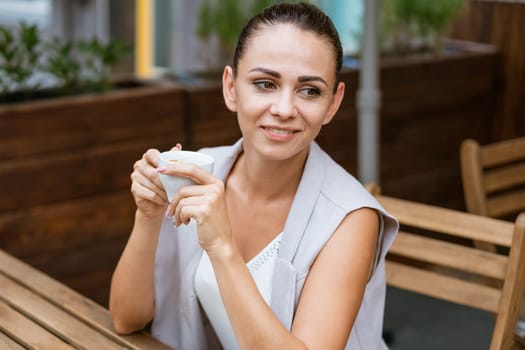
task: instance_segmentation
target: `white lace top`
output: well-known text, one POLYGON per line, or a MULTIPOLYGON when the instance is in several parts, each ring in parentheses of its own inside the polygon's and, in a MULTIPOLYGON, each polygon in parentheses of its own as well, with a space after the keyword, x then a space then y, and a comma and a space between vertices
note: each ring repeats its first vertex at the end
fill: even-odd
MULTIPOLYGON (((207 253, 203 251, 195 276, 195 287, 199 301, 200 302, 224 349, 239 349, 234 333, 228 318, 226 310, 222 301, 213 269, 207 253)), ((268 305, 271 303, 272 277, 276 258, 278 254, 282 233, 278 235, 254 257, 246 264, 261 294, 268 305)))

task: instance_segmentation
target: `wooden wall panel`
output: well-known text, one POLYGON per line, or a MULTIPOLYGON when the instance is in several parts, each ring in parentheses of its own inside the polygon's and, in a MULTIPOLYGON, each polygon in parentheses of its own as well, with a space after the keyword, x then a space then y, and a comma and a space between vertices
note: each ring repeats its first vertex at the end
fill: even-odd
POLYGON ((65 251, 69 248, 75 248, 100 239, 104 240, 118 237, 124 232, 130 233, 135 207, 130 190, 122 190, 101 195, 63 201, 43 206, 39 206, 0 214, 0 244, 2 248, 20 257, 25 258, 37 254, 52 254, 59 251, 65 251))
POLYGON ((0 248, 22 259, 103 305, 107 305, 110 277, 131 230, 135 207, 130 191, 130 176, 134 162, 149 148, 169 149, 177 142, 185 143, 184 118, 185 92, 177 86, 144 87, 130 91, 114 91, 108 94, 83 96, 74 98, 0 107, 0 184, 0 244, 0 248))
MULTIPOLYGON (((381 64, 380 79, 381 95, 380 118, 381 155, 380 164, 380 180, 384 193, 410 199, 457 208, 463 208, 463 200, 459 164, 459 145, 464 138, 471 137, 488 142, 496 98, 498 57, 493 47, 471 43, 451 42, 452 49, 441 55, 415 55, 407 57, 384 59, 381 64), (460 47, 469 51, 460 53, 460 47)), ((351 173, 357 174, 357 111, 355 102, 359 79, 357 70, 343 70, 342 79, 346 85, 345 99, 333 122, 323 128, 317 140, 325 150, 351 173)))
POLYGON ((151 147, 157 146, 162 149, 168 149, 172 146, 171 134, 158 136, 155 140, 149 139, 144 139, 129 143, 108 145, 60 153, 19 158, 0 163, 0 183, 12 185, 0 188, 0 212, 14 210, 47 204, 65 200, 101 194, 130 187, 130 176, 134 162, 142 157, 144 151, 151 147))
POLYGON ((187 146, 182 148, 193 150, 197 150, 203 147, 211 147, 221 145, 229 145, 238 140, 241 136, 237 121, 236 114, 229 111, 225 105, 222 93, 222 85, 217 81, 213 81, 204 84, 191 86, 186 86, 186 110, 185 117, 187 146))
POLYGON ((116 91, 106 95, 93 95, 64 99, 35 102, 28 106, 24 104, 11 106, 7 105, 0 106, 0 160, 19 157, 93 147, 103 144, 114 143, 172 133, 173 139, 183 139, 183 90, 173 87, 152 87, 142 88, 127 95, 116 91))
POLYGON ((497 47, 501 54, 501 60, 499 64, 499 76, 500 91, 494 120, 492 126, 491 140, 496 141, 525 135, 525 5, 523 1, 470 0, 470 7, 468 12, 454 23, 451 37, 493 44, 497 47))
MULTIPOLYGON (((471 51, 461 55, 451 52, 440 56, 430 55, 416 55, 399 59, 389 59, 382 62, 380 74, 381 79, 380 134, 381 141, 380 154, 380 181, 384 193, 413 200, 456 208, 463 208, 463 200, 459 163, 459 146, 462 140, 469 137, 488 142, 496 99, 497 55, 492 46, 467 44, 471 51)), ((317 139, 322 147, 354 175, 357 170, 357 112, 355 104, 358 79, 356 70, 344 70, 343 79, 347 85, 345 102, 331 124, 324 128, 317 139)))
POLYGON ((0 245, 2 249, 11 253, 101 304, 106 306, 110 280, 113 270, 131 231, 135 209, 135 205, 129 190, 73 200, 62 201, 54 204, 0 214, 0 245))

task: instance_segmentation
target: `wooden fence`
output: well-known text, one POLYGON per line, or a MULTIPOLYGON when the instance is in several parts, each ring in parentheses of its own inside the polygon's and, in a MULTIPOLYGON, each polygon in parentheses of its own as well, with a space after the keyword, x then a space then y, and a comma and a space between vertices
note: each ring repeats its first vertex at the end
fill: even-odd
POLYGON ((454 24, 451 37, 491 44, 497 47, 501 55, 501 59, 498 66, 498 79, 499 89, 498 100, 492 127, 491 141, 495 141, 507 139, 525 135, 525 5, 524 1, 478 0, 470 0, 469 11, 454 24))

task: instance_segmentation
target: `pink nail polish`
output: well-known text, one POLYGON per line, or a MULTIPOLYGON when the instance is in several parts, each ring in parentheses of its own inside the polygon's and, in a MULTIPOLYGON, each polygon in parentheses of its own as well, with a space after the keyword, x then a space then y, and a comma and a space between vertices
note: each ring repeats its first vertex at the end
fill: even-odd
POLYGON ((155 170, 159 173, 162 173, 166 171, 167 168, 164 166, 162 167, 160 167, 155 170))

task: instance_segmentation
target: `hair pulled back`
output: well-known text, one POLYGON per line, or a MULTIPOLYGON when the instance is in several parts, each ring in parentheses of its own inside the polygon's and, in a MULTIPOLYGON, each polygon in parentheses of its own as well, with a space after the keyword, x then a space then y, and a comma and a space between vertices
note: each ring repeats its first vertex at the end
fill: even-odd
POLYGON ((312 32, 328 42, 333 49, 335 60, 335 69, 336 75, 340 72, 342 65, 342 47, 338 33, 331 19, 325 13, 315 6, 302 2, 297 3, 279 3, 266 8, 250 19, 241 32, 238 40, 233 59, 233 73, 237 72, 238 65, 245 52, 249 40, 255 33, 265 27, 280 24, 292 24, 303 30, 312 32))

